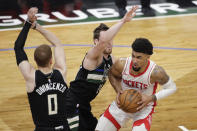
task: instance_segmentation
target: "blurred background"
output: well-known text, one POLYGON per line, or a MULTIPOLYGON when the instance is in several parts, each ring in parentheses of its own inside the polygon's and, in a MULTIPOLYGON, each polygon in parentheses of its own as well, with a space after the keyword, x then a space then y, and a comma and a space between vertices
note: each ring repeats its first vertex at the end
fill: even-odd
MULTIPOLYGON (((0 0, 0 29, 13 28, 22 26, 23 22, 26 18, 25 15, 30 7, 38 7, 40 15, 42 15, 43 19, 50 19, 49 21, 45 20, 40 21, 40 24, 44 25, 59 24, 72 23, 92 21, 98 21, 99 15, 95 15, 95 9, 99 9, 96 11, 102 13, 107 16, 99 19, 100 20, 112 20, 121 18, 132 5, 140 5, 140 9, 138 11, 137 18, 140 14, 140 17, 159 16, 163 14, 159 13, 153 9, 152 9, 151 5, 158 4, 162 4, 168 3, 168 5, 159 5, 165 8, 168 6, 172 6, 170 8, 190 9, 190 13, 197 13, 197 1, 195 0, 138 0, 0 0), (88 12, 89 8, 94 10, 92 12, 88 12), (55 15, 51 12, 56 12, 55 15), (102 8, 103 10, 98 10, 102 8)), ((166 15, 170 15, 176 13, 176 12, 171 11, 171 14, 164 14, 166 15)))
MULTIPOLYGON (((117 0, 0 0, 0 15, 12 15, 13 17, 17 17, 19 13, 20 14, 25 14, 30 7, 38 7, 40 12, 46 13, 50 13, 52 11, 59 11, 65 15, 68 16, 73 17, 72 10, 84 10, 88 8, 105 7, 116 7, 117 11, 118 9, 119 8, 115 5, 115 1, 117 0)), ((154 3, 163 3, 165 2, 176 3, 181 7, 185 8, 190 7, 195 7, 195 3, 194 5, 191 0, 152 0, 149 2, 154 3)), ((127 0, 127 4, 130 5, 134 5, 136 4, 141 5, 140 0, 127 0)), ((145 1, 147 0, 143 0, 145 1)))

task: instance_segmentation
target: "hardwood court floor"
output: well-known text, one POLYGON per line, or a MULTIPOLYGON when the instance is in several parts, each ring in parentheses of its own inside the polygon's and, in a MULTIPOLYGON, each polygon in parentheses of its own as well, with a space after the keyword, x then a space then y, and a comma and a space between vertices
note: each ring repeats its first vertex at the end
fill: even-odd
MULTIPOLYGON (((170 18, 156 19, 133 21, 125 25, 114 40, 114 45, 129 45, 138 37, 145 37, 151 40, 155 47, 160 47, 181 48, 179 49, 161 49, 155 48, 154 55, 150 58, 159 65, 165 68, 166 72, 171 76, 176 83, 178 89, 175 94, 165 99, 159 101, 154 113, 151 131, 182 131, 177 126, 184 126, 191 130, 197 129, 197 60, 197 36, 196 38, 197 30, 197 16, 189 16, 170 18), (196 50, 185 50, 183 49, 192 48, 196 50)), ((0 83, 1 81, 0 90, 0 131, 32 131, 34 126, 33 125, 26 93, 25 82, 16 65, 14 52, 12 49, 7 51, 0 51, 0 83)), ((48 28, 48 29, 56 34, 64 44, 92 44, 92 31, 99 24, 88 24, 86 25, 79 25, 48 28)), ((67 77, 69 82, 74 79, 85 53, 90 47, 82 46, 65 46, 68 72, 67 77)), ((115 97, 115 93, 108 81, 92 104, 92 109, 97 118, 105 110, 115 97)), ((0 49, 13 48, 14 43, 19 33, 19 30, 15 31, 4 31, 0 32, 0 49)), ((48 43, 37 31, 30 31, 26 44, 27 47, 36 46, 44 43, 48 43)), ((117 57, 125 57, 130 56, 132 50, 128 47, 113 47, 113 54, 117 57)), ((34 66, 33 57, 33 53, 34 49, 26 49, 30 61, 34 66)), ((126 131, 131 130, 132 121, 130 121, 119 131, 126 131)), ((106 23, 110 26, 115 23, 106 23)))

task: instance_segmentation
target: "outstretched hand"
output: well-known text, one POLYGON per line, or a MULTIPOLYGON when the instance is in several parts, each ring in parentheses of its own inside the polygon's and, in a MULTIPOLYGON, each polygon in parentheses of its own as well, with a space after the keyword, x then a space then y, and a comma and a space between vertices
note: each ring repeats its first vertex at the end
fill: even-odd
POLYGON ((33 23, 37 20, 36 13, 38 13, 38 8, 34 7, 33 7, 29 9, 27 13, 28 19, 31 23, 33 23))
POLYGON ((138 6, 133 6, 131 10, 127 12, 123 18, 122 19, 123 22, 127 22, 131 21, 131 19, 137 14, 135 13, 138 8, 138 6))

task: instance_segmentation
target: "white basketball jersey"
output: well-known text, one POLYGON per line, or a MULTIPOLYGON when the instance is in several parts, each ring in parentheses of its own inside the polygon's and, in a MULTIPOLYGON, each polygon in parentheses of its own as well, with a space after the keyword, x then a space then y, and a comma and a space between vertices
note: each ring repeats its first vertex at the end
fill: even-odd
POLYGON ((126 60, 125 66, 123 71, 122 74, 122 79, 121 83, 123 90, 132 89, 138 90, 145 94, 149 96, 155 93, 157 88, 157 83, 150 84, 150 77, 152 72, 156 65, 153 61, 149 60, 148 63, 147 68, 146 66, 145 71, 137 75, 131 74, 132 64, 132 57, 128 57, 126 60))

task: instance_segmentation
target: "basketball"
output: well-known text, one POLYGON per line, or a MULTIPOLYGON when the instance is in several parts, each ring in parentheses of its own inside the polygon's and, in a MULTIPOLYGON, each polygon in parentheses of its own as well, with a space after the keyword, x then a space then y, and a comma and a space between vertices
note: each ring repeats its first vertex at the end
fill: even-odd
POLYGON ((137 112, 137 108, 139 105, 137 103, 142 100, 140 99, 142 98, 140 93, 138 91, 131 89, 123 91, 122 95, 121 93, 119 97, 120 104, 120 108, 124 111, 128 113, 133 113, 137 112))

